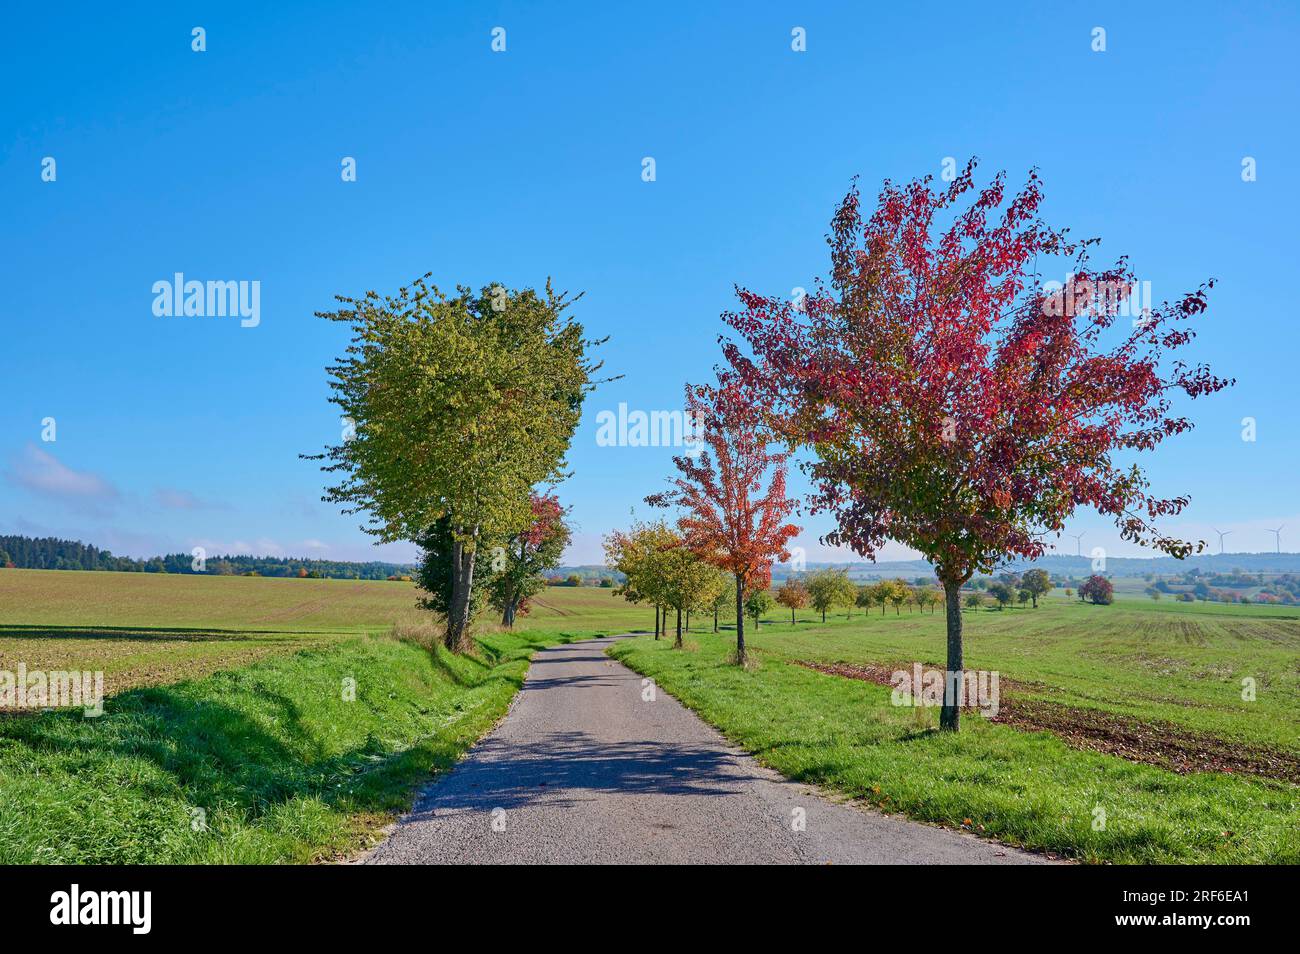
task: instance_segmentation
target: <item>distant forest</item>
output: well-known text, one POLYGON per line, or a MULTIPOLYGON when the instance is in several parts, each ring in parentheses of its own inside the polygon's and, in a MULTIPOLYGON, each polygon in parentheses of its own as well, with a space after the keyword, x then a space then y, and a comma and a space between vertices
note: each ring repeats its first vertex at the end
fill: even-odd
POLYGON ((411 566, 382 562, 345 562, 304 558, 281 558, 225 555, 207 557, 202 571, 194 570, 194 557, 186 552, 140 560, 116 555, 92 545, 54 538, 33 538, 22 536, 0 536, 0 567, 32 569, 77 570, 220 575, 256 575, 260 576, 379 580, 412 574, 411 566))

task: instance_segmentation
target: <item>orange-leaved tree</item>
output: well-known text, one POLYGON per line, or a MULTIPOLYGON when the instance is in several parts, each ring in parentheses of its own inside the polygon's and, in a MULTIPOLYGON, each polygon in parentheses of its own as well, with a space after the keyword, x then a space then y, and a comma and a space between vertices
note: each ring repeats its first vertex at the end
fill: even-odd
POLYGON ((686 386, 686 407, 703 445, 673 458, 680 475, 672 480, 673 489, 645 498, 653 506, 679 506, 683 511, 677 523, 688 548, 702 559, 731 574, 735 581, 737 664, 745 665, 744 604, 750 593, 769 587, 773 561, 789 559, 788 543, 801 529, 785 521, 796 506, 786 495, 786 453, 769 451, 770 442, 755 413, 752 396, 735 384, 686 386), (766 491, 761 488, 770 471, 771 475, 766 491))

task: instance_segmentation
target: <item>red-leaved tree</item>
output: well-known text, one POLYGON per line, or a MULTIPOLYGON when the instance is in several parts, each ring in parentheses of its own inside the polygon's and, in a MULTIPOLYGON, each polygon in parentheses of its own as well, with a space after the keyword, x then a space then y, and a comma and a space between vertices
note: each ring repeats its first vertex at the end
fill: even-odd
POLYGON ((786 454, 769 451, 770 442, 754 411, 753 396, 735 383, 729 387, 687 386, 686 394, 687 413, 694 422, 704 448, 673 458, 680 475, 672 480, 673 489, 645 498, 652 506, 679 506, 683 511, 677 526, 690 550, 705 561, 731 574, 735 581, 737 664, 745 665, 744 604, 749 595, 770 585, 773 561, 789 559, 788 544, 801 528, 785 522, 796 504, 786 497, 786 454), (765 493, 761 485, 770 470, 772 474, 765 493))
POLYGON ((1152 496, 1141 467, 1116 460, 1116 455, 1149 450, 1193 425, 1173 408, 1175 396, 1199 397, 1232 383, 1169 356, 1195 337, 1188 321, 1205 311, 1207 285, 1122 324, 1119 313, 1135 282, 1125 258, 1104 270, 1091 267, 1087 251, 1097 240, 1072 241, 1036 217, 1043 197, 1036 174, 1015 195, 1007 195, 1002 173, 984 188, 974 186, 972 162, 952 184, 935 191, 929 177, 901 187, 886 181, 873 212, 864 218, 855 184, 831 222, 831 278, 798 303, 737 290, 743 309, 723 316, 748 346, 723 341, 732 374, 761 397, 770 425, 787 441, 816 451, 808 469, 817 486, 813 511, 831 511, 839 524, 825 542, 846 545, 870 559, 888 538, 911 546, 933 563, 946 593, 949 685, 940 726, 957 730, 963 662, 959 589, 976 571, 987 572, 1008 557, 1038 558, 1077 507, 1089 507, 1114 518, 1124 539, 1180 557, 1201 547, 1165 536, 1152 525, 1158 518, 1180 513, 1188 499, 1152 496), (1073 273, 1068 286, 1051 289, 1038 279, 1039 259, 1073 273))

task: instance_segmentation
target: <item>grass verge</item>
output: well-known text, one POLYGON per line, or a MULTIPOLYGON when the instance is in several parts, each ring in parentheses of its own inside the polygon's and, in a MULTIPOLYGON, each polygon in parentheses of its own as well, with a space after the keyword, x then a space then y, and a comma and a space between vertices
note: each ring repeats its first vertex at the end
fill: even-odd
POLYGON ((358 637, 177 684, 134 689, 109 698, 105 715, 92 720, 75 711, 0 718, 0 863, 303 863, 336 857, 365 846, 379 827, 410 806, 416 784, 449 767, 503 715, 526 674, 533 650, 572 638, 558 633, 495 633, 480 640, 481 658, 460 657, 389 637, 358 637))

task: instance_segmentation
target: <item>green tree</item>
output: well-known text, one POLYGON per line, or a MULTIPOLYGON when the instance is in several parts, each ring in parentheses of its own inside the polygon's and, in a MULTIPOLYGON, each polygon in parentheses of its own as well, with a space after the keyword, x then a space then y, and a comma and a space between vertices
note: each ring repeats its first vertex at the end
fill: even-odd
POLYGON ((666 604, 666 555, 681 539, 661 521, 650 523, 636 523, 627 531, 615 531, 604 538, 605 564, 624 575, 626 582, 616 591, 631 603, 647 602, 655 608, 655 639, 666 627, 662 612, 666 604))
POLYGON ((719 629, 719 617, 722 609, 732 606, 736 603, 736 590, 734 578, 724 572, 724 583, 723 587, 710 606, 713 616, 713 632, 717 633, 719 629))
POLYGON ((416 540, 444 519, 451 535, 446 645, 459 652, 472 646, 469 624, 478 550, 528 527, 532 488, 558 478, 596 366, 586 358, 591 343, 580 325, 564 315, 571 301, 547 285, 544 293, 490 286, 476 292, 463 287, 449 297, 427 282, 427 274, 389 298, 372 291, 359 298, 338 297, 341 308, 318 316, 349 325, 353 335, 345 354, 329 367, 331 396, 347 424, 342 441, 317 456, 339 482, 328 488, 326 499, 344 505, 344 513, 367 513, 366 530, 384 541, 416 540))
POLYGON ((919 606, 923 609, 928 606, 933 614, 939 603, 943 602, 944 598, 943 594, 936 588, 929 586, 922 586, 915 589, 915 596, 919 606))
POLYGON ((805 581, 813 608, 821 613, 823 624, 826 620, 826 614, 829 609, 838 606, 851 605, 857 598, 857 587, 849 578, 845 570, 824 569, 809 574, 805 581))
POLYGON ((1021 579, 1021 586, 1030 592, 1033 607, 1038 608, 1038 598, 1054 588, 1054 584, 1046 570, 1034 568, 1027 571, 1021 579))
POLYGON ((1010 585, 1001 581, 996 581, 989 585, 988 590, 989 594, 995 599, 1000 609, 1004 608, 1014 600, 1015 594, 1010 585))
POLYGON ((907 583, 901 579, 887 580, 887 598, 896 611, 896 615, 901 615, 901 606, 911 598, 911 590, 907 583))
POLYGON ((761 616, 771 611, 777 603, 768 589, 753 591, 745 602, 746 615, 753 618, 757 632, 761 616))
POLYGON ((679 539, 676 545, 664 551, 662 556, 664 577, 663 595, 666 605, 676 612, 676 631, 674 648, 682 648, 682 619, 684 613, 710 606, 724 588, 725 584, 721 573, 713 566, 703 560, 684 545, 679 539))
MULTIPOLYGON (((414 578, 425 595, 419 600, 419 605, 440 616, 446 617, 450 613, 454 597, 452 570, 455 550, 451 519, 445 515, 415 539, 421 553, 414 578)), ((492 553, 488 547, 480 547, 475 552, 475 577, 484 583, 490 578, 492 571, 492 553)), ((468 621, 476 618, 483 606, 486 587, 480 586, 472 589, 466 609, 468 621)), ((250 571, 255 576, 257 571, 250 571)))

